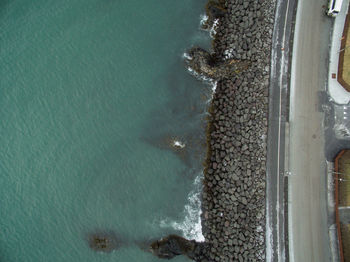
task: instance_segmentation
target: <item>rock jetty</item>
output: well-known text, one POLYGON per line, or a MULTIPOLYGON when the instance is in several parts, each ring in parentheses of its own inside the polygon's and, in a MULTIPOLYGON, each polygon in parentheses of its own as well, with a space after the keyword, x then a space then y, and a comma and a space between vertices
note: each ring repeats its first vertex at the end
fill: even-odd
MULTIPOLYGON (((218 81, 216 91, 212 101, 210 112, 211 116, 207 133, 208 151, 204 182, 204 188, 202 206, 203 211, 202 218, 203 234, 210 248, 206 249, 206 261, 265 261, 265 188, 267 123, 270 57, 275 7, 275 0, 220 0, 215 3, 216 9, 225 10, 224 14, 220 13, 214 38, 212 56, 223 63, 229 59, 250 61, 249 67, 230 77, 222 78, 218 81)), ((209 17, 214 16, 209 13, 209 17)))

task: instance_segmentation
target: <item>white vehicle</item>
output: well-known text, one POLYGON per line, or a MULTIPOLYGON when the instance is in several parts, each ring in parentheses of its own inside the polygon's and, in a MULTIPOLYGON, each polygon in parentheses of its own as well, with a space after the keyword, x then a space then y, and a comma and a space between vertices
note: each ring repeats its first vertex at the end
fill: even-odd
POLYGON ((340 12, 343 0, 329 0, 328 8, 327 11, 327 15, 333 17, 334 17, 340 12))

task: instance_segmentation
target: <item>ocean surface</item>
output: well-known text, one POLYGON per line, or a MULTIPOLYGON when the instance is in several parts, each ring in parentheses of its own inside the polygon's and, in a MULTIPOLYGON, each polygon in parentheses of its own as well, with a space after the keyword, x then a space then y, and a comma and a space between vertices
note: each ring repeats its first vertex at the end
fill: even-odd
MULTIPOLYGON (((0 2, 0 184, 0 262, 70 262, 109 261, 132 262, 163 261, 139 248, 149 241, 173 233, 203 241, 199 218, 202 165, 205 155, 205 125, 206 109, 211 96, 211 87, 190 75, 184 66, 183 53, 194 44, 208 48, 210 44, 209 33, 199 29, 206 0, 37 0, 33 1, 5 0, 0 2), (114 233, 121 244, 119 249, 109 253, 96 252, 88 247, 88 235, 100 232, 114 233), (174 147, 175 140, 182 146, 174 147)), ((190 261, 184 257, 178 257, 172 261, 190 261)))

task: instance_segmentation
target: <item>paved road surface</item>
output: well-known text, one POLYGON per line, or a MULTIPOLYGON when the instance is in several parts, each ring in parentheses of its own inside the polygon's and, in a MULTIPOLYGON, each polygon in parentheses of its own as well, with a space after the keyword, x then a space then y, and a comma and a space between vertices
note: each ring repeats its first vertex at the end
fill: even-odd
POLYGON ((330 19, 324 16, 322 6, 327 1, 319 0, 300 0, 298 4, 294 40, 292 66, 290 105, 289 168, 291 174, 289 178, 288 197, 289 201, 288 216, 289 238, 289 254, 291 262, 314 262, 331 261, 327 219, 326 165, 324 151, 323 119, 324 115, 320 110, 319 99, 319 92, 325 91, 326 55, 328 49, 327 45, 329 38, 327 30, 330 24, 330 19))
POLYGON ((291 50, 292 28, 292 24, 295 8, 295 0, 277 0, 274 30, 272 41, 271 67, 271 71, 269 95, 269 109, 267 167, 266 213, 266 262, 287 261, 288 255, 285 239, 286 239, 285 206, 285 162, 285 131, 288 120, 288 95, 289 79, 288 75, 289 69, 289 57, 291 50))

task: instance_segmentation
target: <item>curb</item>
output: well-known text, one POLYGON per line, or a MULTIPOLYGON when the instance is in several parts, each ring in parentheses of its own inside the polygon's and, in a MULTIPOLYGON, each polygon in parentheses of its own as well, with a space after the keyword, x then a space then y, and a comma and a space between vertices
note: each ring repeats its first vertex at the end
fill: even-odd
POLYGON ((335 192, 334 190, 335 198, 335 212, 337 229, 339 246, 340 257, 340 261, 343 262, 344 262, 344 256, 342 243, 341 232, 339 214, 339 205, 338 207, 339 201, 339 193, 338 189, 339 185, 338 178, 339 180, 339 173, 338 175, 339 169, 338 165, 339 163, 339 159, 345 152, 345 150, 343 150, 339 152, 335 159, 334 164, 334 168, 335 172, 334 177, 335 182, 334 180, 335 192))
POLYGON ((348 35, 348 29, 350 21, 350 14, 349 16, 350 7, 349 7, 344 26, 341 43, 339 59, 338 68, 337 80, 344 88, 345 89, 350 92, 350 86, 343 78, 343 71, 344 59, 346 44, 347 39, 348 35))

